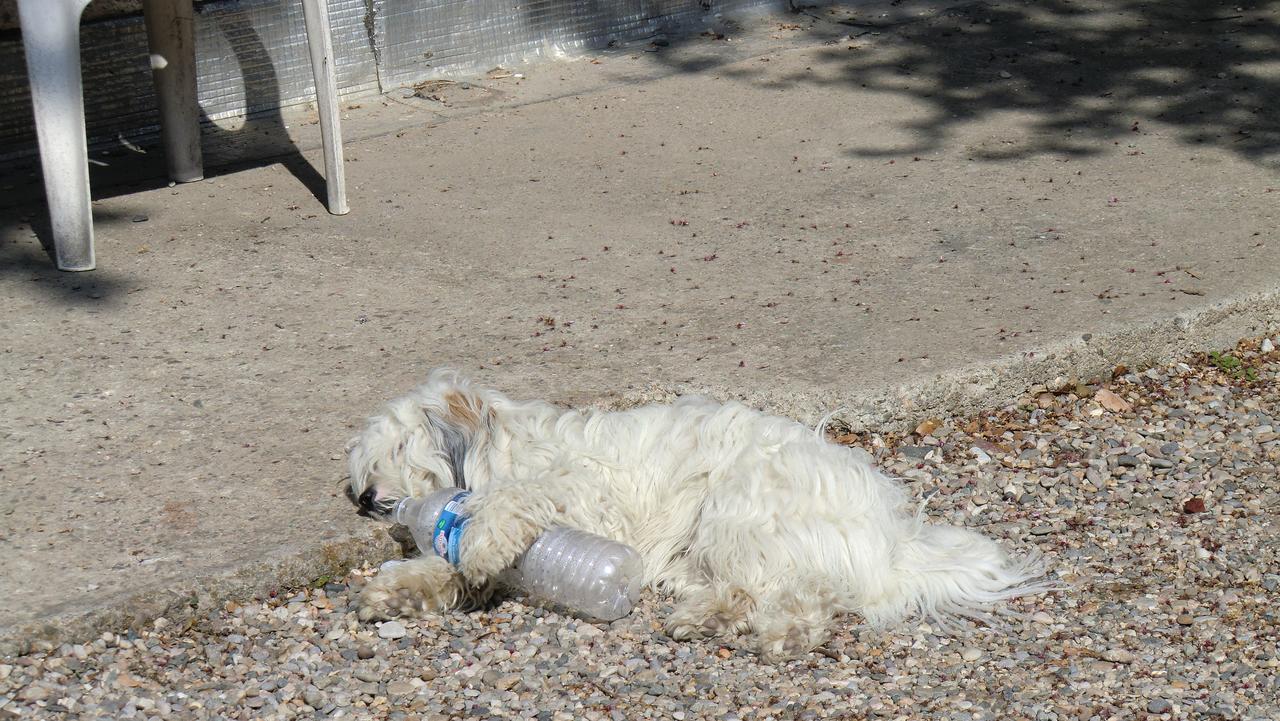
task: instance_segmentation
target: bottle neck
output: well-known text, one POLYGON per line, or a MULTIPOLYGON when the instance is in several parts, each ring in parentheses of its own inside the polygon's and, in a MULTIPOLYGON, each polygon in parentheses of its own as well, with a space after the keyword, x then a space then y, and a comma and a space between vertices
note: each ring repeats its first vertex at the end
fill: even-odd
POLYGON ((412 515, 410 507, 415 499, 410 496, 406 496, 396 503, 390 516, 393 522, 402 525, 408 525, 412 515))

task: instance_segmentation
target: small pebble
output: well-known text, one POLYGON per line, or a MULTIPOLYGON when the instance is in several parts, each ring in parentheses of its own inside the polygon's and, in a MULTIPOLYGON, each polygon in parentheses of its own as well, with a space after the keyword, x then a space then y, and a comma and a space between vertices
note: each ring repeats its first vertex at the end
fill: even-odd
POLYGON ((1116 456, 1116 464, 1125 467, 1136 467, 1140 464, 1140 460, 1135 455, 1125 454, 1116 456))
POLYGON ((378 629, 378 637, 385 639, 398 639, 406 635, 407 630, 403 623, 396 621, 388 621, 382 623, 378 629))
POLYGON ((1107 661, 1119 664, 1129 664, 1134 662, 1135 658, 1131 652, 1123 649, 1108 649, 1102 653, 1102 658, 1107 661))
POLYGON ((368 645, 362 645, 357 648, 357 657, 363 660, 372 659, 375 655, 375 651, 373 647, 368 645))

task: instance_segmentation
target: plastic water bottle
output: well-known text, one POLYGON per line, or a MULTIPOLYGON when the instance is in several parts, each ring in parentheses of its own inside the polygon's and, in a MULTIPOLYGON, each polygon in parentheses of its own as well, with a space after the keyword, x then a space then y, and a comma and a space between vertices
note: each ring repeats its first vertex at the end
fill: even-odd
MULTIPOLYGON (((554 527, 540 535, 501 578, 504 583, 527 594, 531 601, 599 621, 613 621, 629 614, 638 600, 643 582, 643 563, 638 553, 629 546, 597 535, 566 527, 554 527)), ((391 515, 392 520, 409 528, 419 549, 424 553, 434 553, 457 565, 459 544, 467 525, 465 502, 470 493, 457 488, 445 488, 421 498, 404 498, 397 503, 391 515)))

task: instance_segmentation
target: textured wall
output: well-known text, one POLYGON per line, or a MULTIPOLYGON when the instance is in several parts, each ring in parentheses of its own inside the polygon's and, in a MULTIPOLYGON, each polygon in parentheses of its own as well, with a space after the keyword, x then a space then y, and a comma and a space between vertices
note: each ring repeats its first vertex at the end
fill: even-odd
MULTIPOLYGON (((329 0, 339 89, 348 95, 377 92, 436 76, 482 71, 497 64, 529 59, 553 51, 591 48, 688 27, 706 14, 724 10, 777 4, 777 0, 329 0)), ((215 119, 251 113, 269 113, 282 106, 309 101, 314 90, 306 48, 301 4, 293 0, 210 0, 196 5, 196 36, 200 104, 207 118, 215 119)), ((93 141, 154 136, 158 123, 142 18, 137 13, 86 21, 82 26, 82 63, 89 135, 93 141)), ((0 33, 0 159, 35 154, 35 143, 23 53, 18 32, 0 33)))

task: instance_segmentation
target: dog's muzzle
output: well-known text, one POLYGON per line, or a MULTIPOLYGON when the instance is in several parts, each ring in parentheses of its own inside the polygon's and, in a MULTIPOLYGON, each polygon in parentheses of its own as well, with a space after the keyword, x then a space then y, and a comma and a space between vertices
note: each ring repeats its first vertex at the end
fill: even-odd
POLYGON ((364 491, 357 497, 353 489, 348 485, 345 492, 348 498, 358 509, 357 514, 369 518, 384 517, 390 514, 398 499, 390 498, 378 498, 376 489, 370 487, 364 491))

